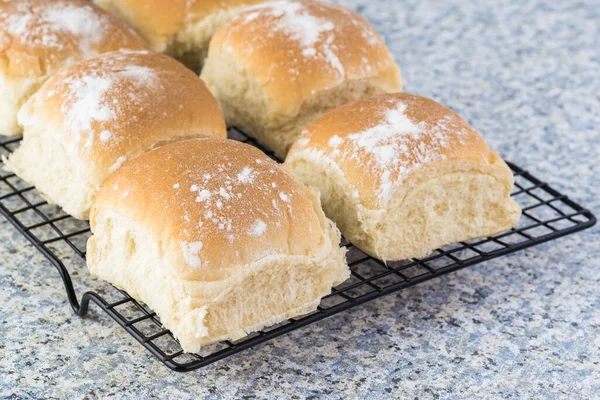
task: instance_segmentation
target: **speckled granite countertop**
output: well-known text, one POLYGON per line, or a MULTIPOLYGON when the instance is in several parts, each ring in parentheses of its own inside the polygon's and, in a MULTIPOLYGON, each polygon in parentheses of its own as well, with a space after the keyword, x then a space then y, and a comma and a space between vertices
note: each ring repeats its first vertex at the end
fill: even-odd
MULTIPOLYGON (((173 373, 161 364, 96 308, 84 320, 71 313, 57 272, 5 221, 0 219, 0 398, 216 398, 267 397, 456 399, 463 398, 492 398, 585 399, 600 398, 600 230, 596 228, 437 279, 344 313, 282 337, 190 374, 173 373)), ((386 39, 402 68, 407 90, 429 96, 454 108, 475 126, 502 155, 540 176, 596 213, 600 211, 600 99, 600 50, 600 3, 596 0, 574 1, 510 0, 488 1, 430 0, 390 1, 382 0, 340 1, 362 13, 386 39)), ((84 282, 90 278, 83 268, 73 279, 84 282)))

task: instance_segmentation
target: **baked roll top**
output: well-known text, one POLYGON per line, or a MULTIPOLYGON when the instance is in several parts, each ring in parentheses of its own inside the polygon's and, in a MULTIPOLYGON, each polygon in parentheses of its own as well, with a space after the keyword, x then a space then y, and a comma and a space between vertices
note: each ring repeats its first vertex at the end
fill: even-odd
POLYGON ((435 101, 406 93, 398 93, 369 98, 339 108, 323 116, 307 128, 291 150, 285 165, 303 182, 321 189, 325 209, 347 237, 370 254, 389 260, 422 256, 439 246, 475 237, 491 235, 510 228, 519 218, 520 210, 510 196, 514 181, 511 171, 498 155, 490 150, 483 138, 460 116, 435 101))

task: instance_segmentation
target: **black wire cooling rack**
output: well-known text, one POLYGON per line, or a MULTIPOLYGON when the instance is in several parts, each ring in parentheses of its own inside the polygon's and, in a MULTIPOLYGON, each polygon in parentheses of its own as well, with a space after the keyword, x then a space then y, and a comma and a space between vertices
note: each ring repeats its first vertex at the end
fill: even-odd
MULTIPOLYGON (((189 371, 197 369, 276 337, 374 299, 447 273, 570 234, 594 226, 596 219, 593 214, 517 166, 509 164, 515 176, 515 190, 512 195, 524 211, 519 225, 510 231, 488 238, 459 243, 437 250, 427 258, 388 263, 372 258, 347 242, 348 261, 352 271, 351 278, 333 290, 331 294, 323 299, 317 311, 262 330, 236 342, 228 341, 205 347, 200 354, 184 353, 170 332, 163 327, 154 312, 132 298, 126 293, 107 284, 97 290, 84 292, 79 301, 71 276, 82 272, 86 242, 90 234, 88 223, 76 220, 42 199, 35 189, 14 175, 5 173, 0 162, 0 211, 56 268, 62 277, 69 302, 77 315, 87 315, 90 302, 94 303, 168 367, 176 371, 189 371)), ((250 137, 239 131, 229 129, 230 138, 251 144, 260 148, 273 158, 273 153, 262 148, 250 137)), ((20 137, 0 140, 0 155, 7 155, 19 145, 20 137)))

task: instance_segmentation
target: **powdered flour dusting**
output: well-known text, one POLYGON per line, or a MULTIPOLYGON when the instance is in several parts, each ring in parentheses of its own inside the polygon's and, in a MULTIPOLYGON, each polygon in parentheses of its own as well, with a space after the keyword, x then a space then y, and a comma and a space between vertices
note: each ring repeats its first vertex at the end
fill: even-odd
POLYGON ((406 113, 407 105, 401 101, 396 100, 386 103, 386 109, 381 112, 381 116, 377 122, 367 129, 342 137, 335 135, 329 139, 328 144, 333 150, 330 155, 344 159, 353 159, 365 164, 365 168, 374 171, 379 181, 378 198, 384 206, 390 199, 394 188, 399 185, 413 172, 445 158, 442 150, 449 147, 456 140, 460 141, 464 131, 460 129, 449 129, 454 117, 447 115, 433 123, 415 122, 410 119, 406 113), (344 152, 340 151, 343 146, 347 146, 344 152))

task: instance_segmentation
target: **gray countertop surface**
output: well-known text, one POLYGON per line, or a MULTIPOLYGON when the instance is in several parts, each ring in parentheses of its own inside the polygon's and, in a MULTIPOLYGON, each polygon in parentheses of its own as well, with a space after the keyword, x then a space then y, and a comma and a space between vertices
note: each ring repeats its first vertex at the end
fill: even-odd
MULTIPOLYGON (((96 307, 83 320, 70 311, 60 278, 52 266, 6 221, 0 218, 0 398, 249 398, 288 398, 527 399, 600 399, 600 231, 598 227, 448 275, 375 301, 278 338, 200 370, 186 374, 174 373, 162 365, 96 307)), ((361 12, 384 37, 401 66, 407 91, 431 97, 461 113, 504 157, 534 173, 594 212, 600 212, 600 49, 600 3, 596 0, 581 1, 503 0, 493 1, 425 0, 395 1, 375 0, 341 0, 343 4, 361 12)), ((77 290, 96 284, 83 267, 74 268, 77 290)))

